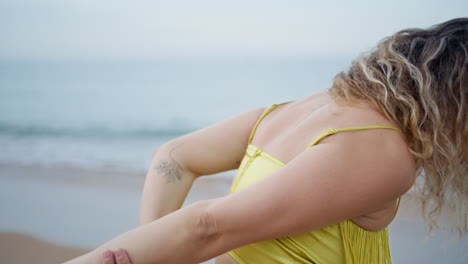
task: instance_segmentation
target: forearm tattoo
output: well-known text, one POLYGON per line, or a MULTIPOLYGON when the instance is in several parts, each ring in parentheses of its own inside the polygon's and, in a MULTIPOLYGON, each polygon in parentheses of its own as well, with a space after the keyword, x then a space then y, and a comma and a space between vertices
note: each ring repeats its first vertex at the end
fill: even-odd
POLYGON ((158 174, 160 174, 166 179, 166 183, 174 183, 182 180, 181 167, 177 161, 172 157, 172 153, 178 148, 182 145, 180 145, 175 147, 169 152, 169 159, 158 162, 154 167, 154 168, 158 174))

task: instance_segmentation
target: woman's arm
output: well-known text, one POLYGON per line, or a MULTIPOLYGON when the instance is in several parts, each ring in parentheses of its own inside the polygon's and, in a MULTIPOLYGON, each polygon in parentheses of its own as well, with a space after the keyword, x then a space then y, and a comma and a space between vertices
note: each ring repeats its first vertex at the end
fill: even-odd
POLYGON ((252 185, 225 197, 196 203, 122 235, 77 260, 73 260, 68 264, 85 263, 96 264, 100 262, 102 252, 108 249, 126 248, 133 264, 158 263, 198 263, 230 250, 253 242, 301 233, 313 230, 372 212, 391 202, 408 190, 413 181, 414 172, 408 151, 404 147, 396 148, 391 140, 387 141, 381 134, 374 140, 367 138, 356 138, 352 132, 347 135, 338 136, 346 139, 321 144, 307 150, 279 170, 252 185))
POLYGON ((171 141, 158 148, 154 153, 151 165, 147 173, 141 201, 140 220, 141 224, 149 223, 174 211, 181 207, 194 181, 198 176, 212 174, 237 168, 245 152, 250 133, 256 121, 265 109, 259 108, 237 116, 207 128, 194 132, 171 141))
POLYGON ((156 150, 153 155, 152 162, 146 176, 140 206, 140 224, 147 224, 168 214, 180 208, 184 201, 197 175, 192 172, 185 169, 174 158, 174 153, 179 146, 175 146, 169 143, 167 143, 156 150))
POLYGON ((210 240, 215 238, 216 231, 205 213, 208 202, 199 202, 170 214, 150 223, 139 227, 117 237, 89 253, 65 263, 68 264, 96 264, 101 263, 103 253, 108 249, 115 251, 119 248, 125 248, 133 264, 168 263, 197 263, 203 259, 207 258, 199 248, 206 248, 210 240))

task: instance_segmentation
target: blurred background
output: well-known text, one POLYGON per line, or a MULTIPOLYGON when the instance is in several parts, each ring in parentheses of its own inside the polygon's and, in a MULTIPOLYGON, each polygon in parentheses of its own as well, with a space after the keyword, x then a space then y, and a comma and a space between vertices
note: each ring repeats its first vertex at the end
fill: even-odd
MULTIPOLYGON (((329 88, 334 75, 348 66, 353 58, 375 46, 380 39, 407 27, 425 27, 454 18, 468 15, 468 2, 460 0, 328 1, 299 0, 283 1, 226 1, 202 0, 198 1, 48 0, 1 0, 0 5, 0 211, 0 263, 56 263, 94 247, 137 225, 140 191, 153 149, 170 139, 217 122, 252 108, 296 99, 329 88)), ((467 263, 468 239, 457 240, 450 233, 437 233, 431 238, 425 237, 423 224, 410 200, 390 229, 394 263, 467 263)), ((200 179, 189 196, 187 203, 226 194, 233 172, 200 179)))

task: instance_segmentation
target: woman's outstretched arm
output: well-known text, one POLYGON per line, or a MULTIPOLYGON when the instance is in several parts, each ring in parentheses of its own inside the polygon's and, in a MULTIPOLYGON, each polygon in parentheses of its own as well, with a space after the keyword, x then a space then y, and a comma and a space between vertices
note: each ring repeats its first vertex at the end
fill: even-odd
POLYGON ((414 169, 410 161, 410 155, 406 147, 396 147, 392 140, 388 140, 379 133, 374 136, 358 137, 352 133, 336 137, 341 139, 318 145, 305 151, 282 168, 261 180, 230 195, 220 198, 196 203, 122 235, 84 256, 69 262, 69 264, 87 263, 92 264, 100 263, 102 254, 106 249, 115 250, 119 248, 126 249, 133 264, 160 263, 199 263, 232 249, 254 242, 302 233, 374 212, 391 203, 408 190, 414 179, 414 169))
POLYGON ((96 264, 101 263, 103 253, 108 249, 115 251, 119 248, 125 248, 133 264, 168 263, 197 263, 206 259, 209 259, 212 252, 204 252, 203 249, 208 249, 216 238, 217 231, 209 218, 205 214, 207 206, 212 202, 209 201, 199 202, 170 214, 157 220, 134 229, 115 238, 89 253, 65 263, 68 264, 96 264))
POLYGON ((176 210, 180 209, 195 179, 201 175, 208 175, 237 168, 245 152, 250 133, 256 121, 265 109, 260 108, 242 114, 204 129, 194 132, 171 141, 158 148, 154 153, 151 165, 147 173, 141 201, 140 220, 141 224, 147 224, 176 210))

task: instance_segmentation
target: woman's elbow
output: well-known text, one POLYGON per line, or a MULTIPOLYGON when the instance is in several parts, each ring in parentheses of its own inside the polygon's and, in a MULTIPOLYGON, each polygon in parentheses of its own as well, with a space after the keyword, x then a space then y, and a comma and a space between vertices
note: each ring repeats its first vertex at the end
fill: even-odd
POLYGON ((199 201, 186 208, 193 211, 189 212, 192 215, 188 229, 191 230, 191 240, 193 240, 195 245, 198 245, 196 256, 197 261, 204 261, 212 258, 224 253, 222 245, 222 236, 215 218, 213 214, 210 210, 210 206, 217 200, 215 199, 211 200, 199 201))
POLYGON ((216 237, 219 233, 218 227, 215 219, 213 215, 210 211, 210 206, 214 200, 205 200, 201 201, 198 201, 188 207, 193 211, 193 220, 191 228, 193 231, 194 238, 201 241, 210 240, 216 237))

